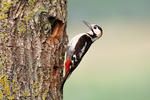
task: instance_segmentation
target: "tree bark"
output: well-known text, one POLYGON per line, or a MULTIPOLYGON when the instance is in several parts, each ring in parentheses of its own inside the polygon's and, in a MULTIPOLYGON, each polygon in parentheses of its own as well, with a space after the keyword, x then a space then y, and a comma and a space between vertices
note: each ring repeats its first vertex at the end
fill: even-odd
POLYGON ((66 30, 67 4, 67 0, 1 0, 0 3, 0 99, 7 100, 7 99, 16 100, 62 100, 63 98, 63 93, 60 88, 61 88, 61 82, 63 78, 64 59, 65 51, 65 46, 67 42, 66 30))

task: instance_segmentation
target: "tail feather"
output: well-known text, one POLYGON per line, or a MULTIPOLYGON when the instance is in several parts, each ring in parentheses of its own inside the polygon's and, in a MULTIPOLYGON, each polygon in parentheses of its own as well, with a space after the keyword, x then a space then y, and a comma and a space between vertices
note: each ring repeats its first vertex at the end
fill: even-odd
POLYGON ((61 89, 63 92, 63 88, 66 81, 71 74, 73 72, 71 71, 67 73, 63 79, 61 86, 61 89))

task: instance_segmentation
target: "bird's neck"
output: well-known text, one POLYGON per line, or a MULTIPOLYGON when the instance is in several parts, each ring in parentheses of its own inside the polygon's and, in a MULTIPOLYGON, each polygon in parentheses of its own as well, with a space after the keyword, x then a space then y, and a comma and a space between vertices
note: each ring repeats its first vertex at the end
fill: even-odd
POLYGON ((90 32, 87 32, 87 35, 90 37, 93 42, 97 39, 97 38, 96 34, 92 31, 88 31, 90 32))

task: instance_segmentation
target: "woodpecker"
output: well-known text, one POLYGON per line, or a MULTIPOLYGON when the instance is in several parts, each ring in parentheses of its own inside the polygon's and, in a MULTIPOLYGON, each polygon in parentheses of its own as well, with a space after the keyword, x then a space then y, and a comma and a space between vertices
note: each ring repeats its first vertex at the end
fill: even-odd
POLYGON ((84 21, 83 22, 90 30, 89 32, 78 34, 77 36, 73 37, 71 41, 68 44, 66 54, 65 70, 65 74, 64 79, 62 85, 62 87, 67 79, 71 74, 77 67, 81 61, 83 57, 86 53, 90 47, 92 43, 98 39, 103 35, 103 31, 101 27, 95 24, 89 24, 88 22, 84 21))

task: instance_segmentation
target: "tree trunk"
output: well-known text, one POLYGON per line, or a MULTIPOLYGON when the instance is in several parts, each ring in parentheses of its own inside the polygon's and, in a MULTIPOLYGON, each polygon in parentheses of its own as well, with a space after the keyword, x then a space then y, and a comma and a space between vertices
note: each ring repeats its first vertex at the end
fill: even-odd
POLYGON ((67 0, 0 0, 0 99, 7 100, 7 99, 16 100, 62 100, 63 96, 61 89, 61 82, 63 78, 63 67, 65 51, 65 46, 67 42, 67 38, 65 29, 66 29, 67 4, 67 0))

